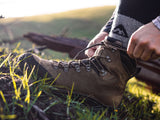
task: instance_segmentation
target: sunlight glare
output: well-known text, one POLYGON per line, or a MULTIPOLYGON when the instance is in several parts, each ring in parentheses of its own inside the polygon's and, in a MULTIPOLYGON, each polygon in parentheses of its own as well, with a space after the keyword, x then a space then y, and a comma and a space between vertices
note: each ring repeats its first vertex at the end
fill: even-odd
POLYGON ((2 15, 8 18, 9 17, 18 17, 29 16, 41 14, 47 14, 61 12, 76 9, 92 7, 99 6, 111 5, 115 5, 116 4, 118 0, 0 0, 0 15, 2 15))

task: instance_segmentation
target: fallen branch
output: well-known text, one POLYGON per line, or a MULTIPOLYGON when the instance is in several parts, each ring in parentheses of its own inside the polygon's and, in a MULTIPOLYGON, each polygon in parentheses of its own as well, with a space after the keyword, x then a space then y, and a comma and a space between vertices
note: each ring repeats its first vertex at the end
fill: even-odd
MULTIPOLYGON (((62 36, 50 36, 34 33, 29 33, 23 36, 26 38, 30 41, 38 45, 46 45, 47 47, 47 48, 57 51, 61 52, 65 52, 69 54, 69 57, 73 58, 77 53, 78 52, 84 48, 88 45, 88 42, 80 39, 74 38, 69 38, 62 36)), ((85 54, 80 54, 82 55, 78 56, 78 59, 81 59, 86 57, 85 54)))

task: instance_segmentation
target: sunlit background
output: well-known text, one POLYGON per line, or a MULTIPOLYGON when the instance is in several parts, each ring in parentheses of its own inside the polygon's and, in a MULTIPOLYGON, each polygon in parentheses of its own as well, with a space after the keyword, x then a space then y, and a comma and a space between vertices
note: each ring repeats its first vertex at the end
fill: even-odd
POLYGON ((98 6, 113 5, 117 5, 115 4, 119 1, 117 0, 0 0, 0 15, 2 15, 6 17, 6 18, 11 17, 19 17, 30 16, 42 14, 47 14, 61 12, 76 9, 92 7, 98 6))

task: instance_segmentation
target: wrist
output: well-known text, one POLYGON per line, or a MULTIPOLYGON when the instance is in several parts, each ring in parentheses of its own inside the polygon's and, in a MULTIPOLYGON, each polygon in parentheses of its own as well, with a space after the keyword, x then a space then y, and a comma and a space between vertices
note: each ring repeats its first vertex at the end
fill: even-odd
POLYGON ((152 22, 155 26, 156 27, 160 30, 160 16, 159 16, 153 20, 152 21, 152 22))

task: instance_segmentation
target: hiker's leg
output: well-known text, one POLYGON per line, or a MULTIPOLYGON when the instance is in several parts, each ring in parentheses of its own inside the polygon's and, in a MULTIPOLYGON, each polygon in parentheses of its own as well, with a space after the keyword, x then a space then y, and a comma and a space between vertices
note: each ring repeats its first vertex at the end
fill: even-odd
POLYGON ((117 7, 112 25, 112 27, 108 38, 106 39, 112 44, 122 48, 122 49, 126 50, 127 48, 128 43, 129 39, 133 32, 137 30, 142 25, 150 22, 160 14, 159 4, 159 0, 153 0, 155 1, 147 0, 120 0, 120 2, 118 6, 117 7))

